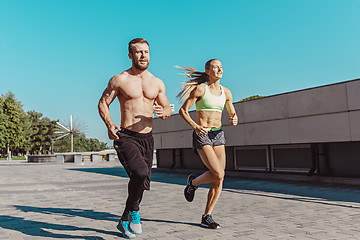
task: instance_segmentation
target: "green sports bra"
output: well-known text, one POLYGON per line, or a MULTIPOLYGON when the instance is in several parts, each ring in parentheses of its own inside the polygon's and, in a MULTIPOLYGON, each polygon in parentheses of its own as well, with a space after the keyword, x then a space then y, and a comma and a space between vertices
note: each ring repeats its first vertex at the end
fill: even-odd
POLYGON ((206 82, 205 85, 205 92, 203 96, 200 100, 196 102, 196 110, 199 111, 214 111, 221 112, 223 111, 226 100, 226 98, 224 90, 222 86, 220 84, 221 90, 221 94, 222 95, 218 96, 211 94, 210 90, 206 82))

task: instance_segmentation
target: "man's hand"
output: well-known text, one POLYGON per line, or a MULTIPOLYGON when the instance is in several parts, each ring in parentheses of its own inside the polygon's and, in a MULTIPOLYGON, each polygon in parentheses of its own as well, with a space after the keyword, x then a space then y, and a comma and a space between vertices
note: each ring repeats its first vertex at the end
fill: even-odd
POLYGON ((164 108, 155 101, 154 102, 153 111, 154 113, 158 118, 165 119, 169 116, 165 115, 164 114, 164 108))
POLYGON ((236 124, 237 126, 238 120, 238 116, 237 118, 236 113, 234 113, 232 117, 228 118, 230 119, 230 123, 235 126, 236 124))
POLYGON ((108 135, 111 140, 115 140, 120 138, 118 136, 115 132, 115 129, 120 130, 120 127, 115 124, 111 124, 108 128, 108 135))

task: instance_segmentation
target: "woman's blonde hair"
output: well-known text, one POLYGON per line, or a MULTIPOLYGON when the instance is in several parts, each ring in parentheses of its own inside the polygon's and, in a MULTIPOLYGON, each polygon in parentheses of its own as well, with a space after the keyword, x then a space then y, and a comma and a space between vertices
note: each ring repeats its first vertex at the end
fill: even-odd
MULTIPOLYGON (((183 82, 181 88, 181 90, 177 96, 179 99, 180 97, 180 102, 184 102, 189 96, 191 92, 195 89, 196 86, 209 81, 209 75, 205 72, 201 72, 193 68, 189 67, 183 67, 175 66, 186 71, 182 73, 188 78, 188 81, 183 82)), ((209 69, 212 61, 217 60, 218 59, 212 59, 208 61, 207 61, 205 65, 205 69, 209 69)))

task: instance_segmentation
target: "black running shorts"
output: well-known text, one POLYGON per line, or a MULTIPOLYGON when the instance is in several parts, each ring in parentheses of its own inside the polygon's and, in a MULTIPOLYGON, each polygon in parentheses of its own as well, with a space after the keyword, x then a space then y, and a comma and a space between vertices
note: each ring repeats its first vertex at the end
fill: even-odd
POLYGON ((148 167, 149 171, 148 177, 145 181, 144 186, 146 190, 150 189, 151 170, 153 161, 154 143, 152 132, 144 134, 136 132, 121 128, 122 129, 116 133, 120 139, 114 140, 114 147, 117 152, 119 160, 124 167, 129 177, 131 176, 132 172, 138 168, 148 167))

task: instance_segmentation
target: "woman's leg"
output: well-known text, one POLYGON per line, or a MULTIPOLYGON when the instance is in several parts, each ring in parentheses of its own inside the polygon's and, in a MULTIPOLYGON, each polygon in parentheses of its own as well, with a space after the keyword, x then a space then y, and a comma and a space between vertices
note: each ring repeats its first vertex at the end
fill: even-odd
POLYGON ((198 152, 204 164, 209 170, 204 173, 196 178, 191 182, 196 186, 197 186, 201 184, 212 183, 217 180, 222 179, 224 175, 224 169, 217 156, 214 149, 209 145, 205 145, 202 149, 198 149, 198 152))
POLYGON ((215 154, 217 155, 219 163, 220 163, 221 170, 223 174, 221 180, 218 180, 212 183, 208 194, 208 198, 205 210, 205 215, 211 214, 212 211, 222 191, 223 181, 225 173, 225 166, 226 160, 225 153, 225 149, 224 145, 220 145, 222 146, 218 146, 214 147, 215 154))
POLYGON ((205 210, 205 215, 211 214, 212 211, 221 193, 222 189, 222 185, 224 176, 225 164, 226 160, 225 153, 225 149, 224 145, 216 146, 213 148, 207 144, 206 146, 199 150, 199 154, 202 160, 205 165, 209 170, 192 181, 195 186, 205 183, 212 183, 208 194, 208 198, 205 210))

